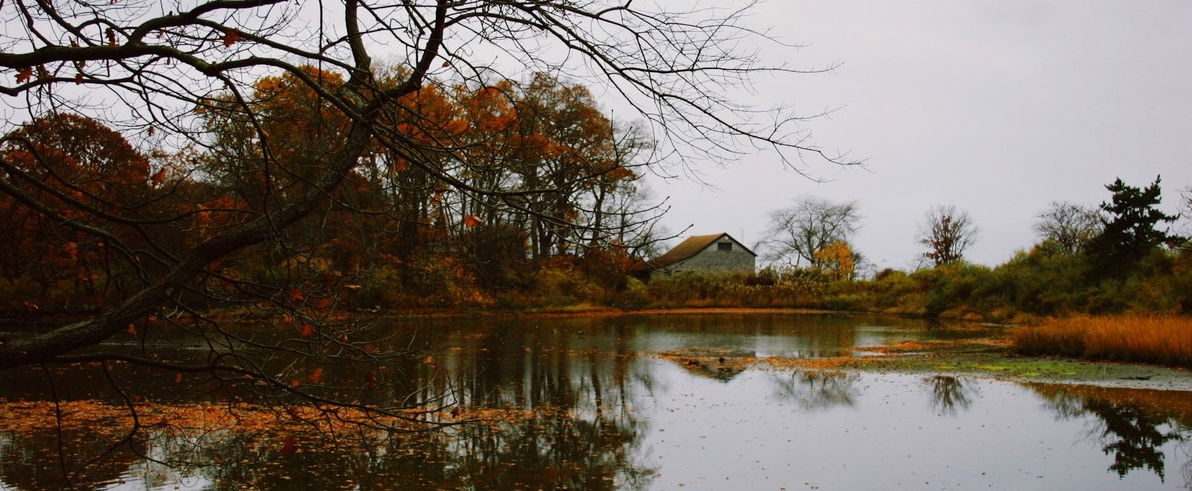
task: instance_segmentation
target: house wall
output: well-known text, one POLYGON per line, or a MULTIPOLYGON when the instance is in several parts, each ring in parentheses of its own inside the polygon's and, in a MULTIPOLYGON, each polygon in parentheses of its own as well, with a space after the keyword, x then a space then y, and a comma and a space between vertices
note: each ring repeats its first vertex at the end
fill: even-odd
POLYGON ((655 273, 670 274, 683 271, 693 271, 713 273, 755 273, 755 256, 730 238, 722 237, 715 243, 711 244, 692 257, 674 264, 655 272, 655 273), (720 249, 720 243, 730 243, 731 250, 725 251, 720 249))

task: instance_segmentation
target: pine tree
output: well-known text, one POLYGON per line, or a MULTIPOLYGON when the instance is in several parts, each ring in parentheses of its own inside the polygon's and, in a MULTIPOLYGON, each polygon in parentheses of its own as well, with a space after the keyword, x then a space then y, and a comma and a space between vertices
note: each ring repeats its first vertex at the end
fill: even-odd
POLYGON ((1099 207, 1107 214, 1102 219, 1103 228, 1101 233, 1091 241, 1089 249, 1097 272, 1103 275, 1120 276, 1132 270, 1137 263, 1155 248, 1172 240, 1166 229, 1157 228, 1161 223, 1176 221, 1177 215, 1167 215, 1156 208, 1161 198, 1160 179, 1157 175, 1155 182, 1143 189, 1125 184, 1120 178, 1105 186, 1112 194, 1111 202, 1103 202, 1099 207))

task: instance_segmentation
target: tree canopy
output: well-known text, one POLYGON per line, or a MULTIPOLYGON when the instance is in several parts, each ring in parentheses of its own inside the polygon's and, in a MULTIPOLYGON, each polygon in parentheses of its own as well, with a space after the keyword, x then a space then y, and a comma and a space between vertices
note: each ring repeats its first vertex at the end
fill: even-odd
POLYGON ((806 197, 799 199, 789 207, 770 212, 771 223, 764 240, 770 260, 795 265, 805 264, 817 268, 825 267, 829 263, 840 264, 839 259, 841 247, 848 251, 850 265, 853 253, 847 244, 858 227, 860 216, 855 202, 835 203, 823 199, 806 197))
POLYGON ((975 241, 977 230, 970 215, 954 206, 937 206, 927 210, 924 227, 920 232, 919 240, 927 249, 924 253, 924 258, 928 259, 936 266, 952 263, 962 260, 964 253, 975 241))
POLYGON ((1089 248, 1099 272, 1114 275, 1127 271, 1156 247, 1172 241, 1174 237, 1168 234, 1166 228, 1158 228, 1162 223, 1175 221, 1179 215, 1168 215, 1155 208, 1161 201, 1160 177, 1156 177, 1155 181, 1144 189, 1125 184, 1120 178, 1105 186, 1112 194, 1111 200, 1099 206, 1106 216, 1101 219, 1102 231, 1090 243, 1089 248))

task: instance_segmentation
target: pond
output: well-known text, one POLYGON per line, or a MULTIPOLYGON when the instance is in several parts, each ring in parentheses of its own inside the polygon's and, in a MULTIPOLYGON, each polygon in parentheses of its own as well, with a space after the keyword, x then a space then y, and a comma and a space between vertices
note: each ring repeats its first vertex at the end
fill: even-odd
POLYGON ((36 371, 0 373, 0 415, 8 422, 0 436, 0 489, 57 489, 69 483, 82 488, 441 489, 923 489, 1178 489, 1192 486, 1192 394, 1185 392, 1024 383, 943 375, 794 369, 755 362, 768 357, 817 358, 866 354, 869 348, 910 341, 974 339, 998 334, 996 328, 869 316, 751 314, 747 315, 682 315, 484 320, 402 320, 380 328, 396 332, 390 342, 421 347, 416 356, 388 368, 384 396, 450 404, 435 418, 480 418, 481 422, 366 442, 349 434, 310 434, 282 425, 276 412, 232 401, 221 391, 181 384, 173 376, 124 368, 104 374, 82 369, 53 370, 54 390, 70 415, 92 415, 89 423, 58 428, 43 402, 51 399, 44 375, 36 371), (146 393, 133 395, 182 420, 222 419, 226 425, 201 431, 154 423, 147 411, 136 449, 112 446, 124 433, 117 417, 120 401, 102 382, 107 376, 137 380, 146 393), (234 425, 220 410, 239 406, 234 425))

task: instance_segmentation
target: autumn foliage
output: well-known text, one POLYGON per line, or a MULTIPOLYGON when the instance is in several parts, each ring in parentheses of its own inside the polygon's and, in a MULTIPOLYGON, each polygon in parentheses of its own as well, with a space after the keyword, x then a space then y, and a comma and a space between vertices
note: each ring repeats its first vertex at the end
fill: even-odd
MULTIPOLYGON (((637 135, 602 114, 587 89, 540 74, 524 84, 507 80, 484 86, 430 86, 394 101, 385 117, 391 137, 408 142, 402 147, 378 143, 334 192, 332 204, 299 221, 275 240, 210 263, 209 272, 252 285, 205 291, 208 298, 253 293, 278 299, 295 308, 381 308, 565 301, 576 296, 610 296, 624 283, 623 272, 640 245, 650 240, 640 205, 632 200, 637 191, 636 152, 646 146, 637 135), (542 285, 537 271, 554 267, 590 286, 542 285)), ((12 231, 0 237, 0 286, 7 311, 91 310, 132 290, 138 269, 168 265, 172 252, 185 250, 258 217, 275 213, 321 175, 349 131, 350 121, 322 92, 340 90, 344 82, 337 73, 308 67, 300 74, 261 77, 247 101, 228 95, 205 100, 197 108, 209 139, 176 150, 139 151, 120 133, 84 116, 56 113, 35 120, 9 135, 2 149, 5 163, 24 171, 12 184, 51 209, 33 209, 18 194, 0 193, 0 205, 12 231), (84 229, 90 225, 118 234, 107 242, 84 229), (254 118, 245 120, 243 104, 249 105, 254 118)), ((381 85, 404 79, 402 69, 380 70, 381 85)), ((230 46, 240 40, 236 31, 227 31, 223 41, 230 46)))

